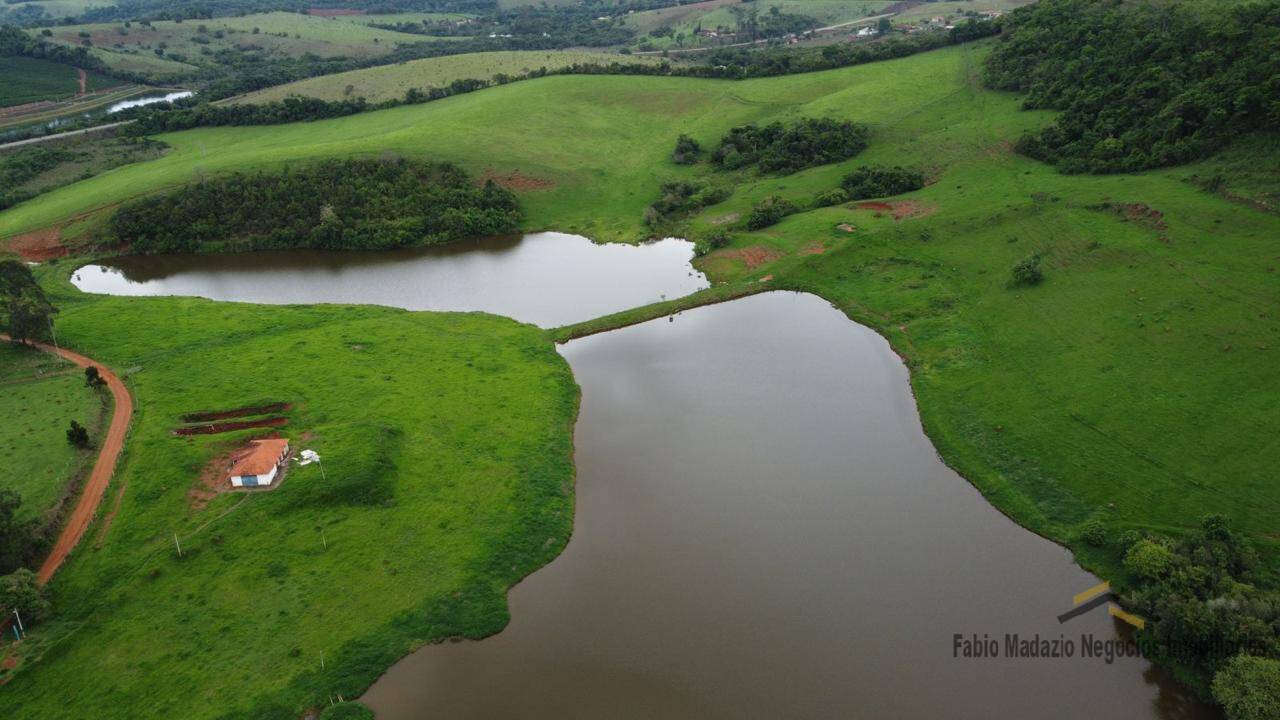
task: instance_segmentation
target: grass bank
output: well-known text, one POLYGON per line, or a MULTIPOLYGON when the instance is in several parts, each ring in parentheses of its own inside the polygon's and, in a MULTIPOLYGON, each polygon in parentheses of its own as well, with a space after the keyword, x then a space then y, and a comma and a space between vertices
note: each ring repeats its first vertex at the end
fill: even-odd
POLYGON ((354 697, 391 663, 421 643, 450 636, 480 637, 498 631, 506 622, 505 589, 559 553, 572 526, 572 428, 579 396, 567 365, 538 328, 490 315, 414 313, 376 307, 270 307, 181 299, 113 298, 81 295, 64 282, 70 264, 44 271, 59 306, 59 339, 125 373, 139 406, 125 456, 99 518, 52 586, 59 616, 32 633, 4 694, 5 717, 103 716, 295 718, 331 693, 354 697), (249 495, 203 493, 227 452, 264 430, 178 437, 172 433, 186 413, 260 405, 271 400, 292 404, 280 433, 323 456, 325 479, 316 465, 290 468, 277 490, 249 495))

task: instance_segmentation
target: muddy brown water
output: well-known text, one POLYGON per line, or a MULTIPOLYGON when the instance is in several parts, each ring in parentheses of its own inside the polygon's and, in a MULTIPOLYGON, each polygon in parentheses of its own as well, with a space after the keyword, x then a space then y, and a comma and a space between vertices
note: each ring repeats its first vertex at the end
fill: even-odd
POLYGON ((598 245, 581 236, 545 231, 524 236, 382 252, 281 251, 229 254, 135 256, 118 258, 77 269, 71 281, 85 292, 140 296, 171 295, 197 296, 217 300, 280 304, 347 303, 381 304, 415 310, 482 310, 547 327, 568 324, 686 294, 708 286, 707 278, 692 268, 693 244, 675 238, 636 246, 617 244, 598 245))
POLYGON ((906 370, 884 340, 812 295, 769 293, 571 342, 562 348, 583 391, 576 431, 577 497, 575 532, 563 555, 510 591, 510 626, 484 641, 428 645, 392 667, 362 698, 382 720, 461 718, 1206 718, 1214 716, 1141 658, 1083 658, 1082 636, 1105 642, 1121 639, 1121 626, 1102 608, 1060 624, 1056 616, 1072 608, 1072 596, 1099 582, 1074 564, 1068 551, 1019 527, 989 505, 969 483, 942 464, 920 425, 906 370), (1006 657, 1005 636, 1074 641, 1074 655, 1055 659, 1006 657), (995 639, 999 657, 956 658, 955 635, 995 639))
MULTIPOLYGON (((511 590, 509 627, 487 640, 429 645, 394 665, 362 698, 384 720, 431 718, 1211 718, 1216 716, 1141 658, 1085 658, 1084 640, 1116 643, 1125 629, 1102 608, 1059 624, 1074 595, 1098 584, 1064 549, 1016 526, 940 460, 921 427, 905 368, 883 339, 810 294, 767 293, 571 342, 562 348, 584 393, 576 431, 577 494, 574 536, 561 556, 511 590), (1006 639, 1071 641, 1069 658, 1008 657, 1006 639), (997 645, 995 657, 957 657, 956 635, 997 645)), ((517 240, 387 253, 257 253, 249 255, 127 258, 78 270, 75 283, 85 291, 124 294, 183 294, 238 301, 378 303, 416 309, 488 310, 551 327, 702 288, 707 281, 689 267, 690 245, 674 240, 642 247, 598 246, 576 236, 542 233, 517 240)))

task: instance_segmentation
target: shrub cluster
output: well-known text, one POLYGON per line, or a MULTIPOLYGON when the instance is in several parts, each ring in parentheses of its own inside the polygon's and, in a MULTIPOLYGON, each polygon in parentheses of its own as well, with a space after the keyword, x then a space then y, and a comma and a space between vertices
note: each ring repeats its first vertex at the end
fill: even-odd
POLYGON ((392 160, 360 160, 326 161, 288 169, 279 173, 233 174, 193 184, 168 194, 143 198, 123 206, 108 220, 107 239, 128 244, 135 253, 193 252, 203 250, 281 248, 383 249, 398 246, 447 243, 469 237, 515 232, 520 216, 515 195, 491 182, 476 188, 463 170, 451 165, 392 160))
POLYGON ((799 208, 792 202, 776 195, 771 195, 754 205, 746 221, 746 227, 751 230, 756 230, 771 226, 777 223, 787 216, 798 212, 799 208))
POLYGON ((729 197, 731 190, 723 187, 707 186, 684 182, 663 183, 661 188, 662 196, 645 210, 644 220, 646 225, 654 226, 713 204, 721 202, 729 197))
POLYGON ((678 137, 672 157, 673 161, 678 164, 694 164, 700 159, 702 152, 700 144, 688 135, 682 134, 678 137))
POLYGON ((849 199, 854 200, 892 196, 919 189, 924 186, 925 178, 923 173, 917 170, 898 167, 874 167, 862 166, 843 178, 842 185, 849 199))
POLYGON ((986 63, 985 83, 990 87, 1025 92, 1024 107, 1062 110, 1057 119, 1040 133, 1024 136, 1015 147, 1022 153, 1057 165, 1065 172, 1123 172, 1182 163, 1205 157, 1239 133, 1280 125, 1280 55, 1275 49, 1280 36, 1280 0, 1225 4, 1209 12, 1204 4, 1178 0, 1156 3, 1116 2, 1112 0, 1046 0, 1020 8, 1006 17, 1007 33, 986 63))
POLYGON ((754 166, 762 172, 787 174, 809 167, 836 162, 853 157, 866 148, 869 132, 866 126, 848 121, 839 121, 823 118, 806 118, 785 126, 777 121, 765 126, 749 125, 732 128, 712 154, 713 163, 730 170, 754 166))

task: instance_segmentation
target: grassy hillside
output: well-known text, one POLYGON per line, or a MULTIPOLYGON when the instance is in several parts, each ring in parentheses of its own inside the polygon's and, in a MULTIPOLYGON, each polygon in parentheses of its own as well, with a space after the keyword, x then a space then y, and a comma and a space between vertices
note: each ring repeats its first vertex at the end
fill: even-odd
MULTIPOLYGON (((72 66, 41 59, 14 56, 0 58, 0 108, 44 100, 62 100, 72 97, 81 91, 78 70, 72 66)), ((93 72, 85 72, 85 92, 91 92, 120 82, 93 72)))
MULTIPOLYGON (((622 56, 597 52, 577 51, 500 51, 438 57, 321 76, 273 87, 236 98, 233 103, 256 103, 280 100, 292 96, 312 97, 334 101, 363 96, 372 103, 403 98, 407 90, 415 88, 442 87, 458 79, 489 79, 500 73, 515 75, 542 68, 555 69, 578 63, 605 63, 622 60, 622 56)), ((653 58, 634 58, 627 61, 657 63, 661 61, 653 58)))
POLYGON ((17 2, 7 2, 0 6, 0 22, 45 18, 53 20, 77 16, 91 8, 111 7, 117 4, 111 0, 22 0, 17 2))
POLYGON ((96 438, 103 424, 104 412, 109 405, 99 393, 86 386, 83 375, 77 367, 41 351, 16 347, 0 343, 0 416, 11 419, 0 425, 0 451, 6 460, 0 467, 0 487, 16 490, 23 500, 22 513, 24 517, 42 517, 66 491, 69 482, 91 463, 96 451, 76 449, 67 442, 65 432, 72 420, 79 422, 96 438))
MULTIPOLYGON (((872 127, 870 148, 852 160, 783 177, 734 176, 736 192, 679 228, 694 237, 728 228, 732 242, 698 261, 722 286, 707 293, 717 298, 762 285, 814 291, 886 336, 908 363, 926 429, 945 458, 1018 522, 1071 546, 1085 563, 1122 583, 1114 541, 1130 527, 1179 534, 1210 512, 1222 512, 1262 550, 1274 578, 1280 559, 1274 519, 1280 510, 1273 399, 1280 395, 1275 248, 1280 218, 1191 181, 1193 175, 1226 174, 1222 187, 1265 188, 1265 173, 1237 177, 1238 156, 1143 175, 1070 176, 1011 152, 1014 139, 1051 121, 1051 112, 1022 112, 1018 95, 983 90, 978 78, 989 44, 971 44, 897 60, 828 72, 739 82, 643 77, 556 77, 508 85, 422 105, 292 126, 202 129, 162 136, 174 149, 161 159, 119 168, 0 213, 0 235, 45 227, 125 198, 215 173, 327 157, 392 153, 454 161, 474 171, 537 178, 523 195, 528 227, 577 230, 601 239, 633 239, 646 233, 640 220, 665 180, 728 181, 709 165, 677 166, 669 159, 677 135, 688 132, 708 148, 737 123, 814 116, 856 120, 872 127), (739 229, 752 204, 773 193, 804 203, 862 163, 921 167, 932 184, 881 205, 844 204, 797 214, 759 233, 739 229), (1014 264, 1039 255, 1046 280, 1031 289, 1010 287, 1014 264), (1103 548, 1089 547, 1080 534, 1094 520, 1106 530, 1103 548)), ((17 717, 40 717, 57 703, 102 714, 127 706, 169 715, 187 698, 255 697, 277 691, 283 718, 304 698, 357 688, 410 642, 501 623, 500 588, 519 572, 465 574, 498 554, 492 540, 514 516, 568 507, 564 498, 523 500, 500 481, 517 466, 484 459, 507 448, 556 483, 568 478, 568 455, 536 448, 562 447, 573 400, 567 373, 526 328, 474 316, 415 315, 374 308, 260 308, 195 301, 86 298, 60 288, 59 336, 120 368, 132 367, 142 411, 123 476, 130 487, 104 551, 80 556, 55 585, 74 618, 102 609, 85 627, 61 626, 66 638, 33 673, 20 672, 5 694, 17 717), (200 553, 180 563, 168 553, 173 530, 186 535, 235 501, 222 497, 206 511, 189 510, 184 493, 217 443, 174 441, 167 433, 178 413, 270 399, 291 400, 290 433, 309 430, 325 459, 353 456, 347 427, 398 427, 429 436, 394 444, 395 502, 388 508, 296 509, 289 498, 301 474, 194 536, 200 553), (340 563, 316 548, 316 526, 342 528, 340 563), (318 652, 334 652, 349 638, 361 638, 330 670, 318 672, 318 652), (451 403, 466 401, 471 424, 443 423, 451 403), (282 673, 249 676, 250 655, 282 673), (246 602, 271 597, 263 615, 243 611, 246 602), (488 589, 453 602, 446 593, 463 587, 488 589), (423 581, 409 584, 390 582, 392 569, 423 581)), ((506 554, 524 571, 553 554, 549 551, 506 554)))
MULTIPOLYGON (((168 299, 142 301, 83 296, 64 285, 57 294, 60 339, 128 374, 138 407, 127 453, 95 527, 54 583, 59 615, 16 651, 22 663, 0 700, 5 717, 295 717, 331 692, 352 697, 386 666, 423 639, 493 633, 506 622, 505 589, 559 552, 571 529, 571 429, 578 397, 569 369, 540 329, 487 315, 411 313, 376 307, 269 307, 168 299), (262 430, 178 438, 171 433, 187 413, 270 403, 290 402, 284 434, 298 447, 318 450, 325 466, 292 467, 274 492, 206 495, 204 481, 225 465, 225 454, 262 430), (174 550, 175 532, 184 556, 174 550)), ((59 278, 72 267, 65 264, 46 276, 59 278)))
POLYGON ((255 55, 267 58, 298 58, 309 53, 322 58, 344 57, 355 58, 377 57, 392 52, 398 43, 420 42, 423 37, 370 27, 364 24, 284 12, 273 12, 203 20, 157 21, 147 24, 118 22, 81 25, 58 25, 50 27, 50 40, 71 46, 80 46, 85 39, 100 51, 99 55, 111 68, 144 73, 177 71, 174 67, 156 65, 155 60, 195 65, 219 65, 223 62, 218 56, 219 51, 234 50, 236 55, 255 55))

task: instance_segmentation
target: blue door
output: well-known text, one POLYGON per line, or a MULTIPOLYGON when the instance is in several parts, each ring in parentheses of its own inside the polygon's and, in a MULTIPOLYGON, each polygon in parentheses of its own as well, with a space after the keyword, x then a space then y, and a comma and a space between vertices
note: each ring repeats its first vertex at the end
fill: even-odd
POLYGON ((247 475, 242 477, 242 484, 247 487, 252 487, 258 485, 258 477, 255 475, 247 475))

